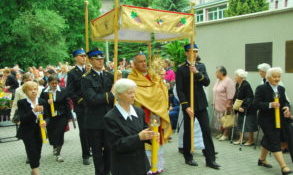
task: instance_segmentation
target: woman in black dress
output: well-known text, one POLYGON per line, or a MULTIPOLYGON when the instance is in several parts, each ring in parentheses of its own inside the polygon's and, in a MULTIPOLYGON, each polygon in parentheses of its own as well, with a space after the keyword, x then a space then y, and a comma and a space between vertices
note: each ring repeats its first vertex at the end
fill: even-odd
POLYGON ((262 145, 261 152, 258 162, 258 166, 263 166, 269 168, 273 167, 266 160, 267 155, 269 151, 272 152, 275 158, 278 162, 281 168, 282 175, 287 175, 293 173, 288 167, 284 159, 283 154, 281 150, 281 141, 286 134, 285 129, 289 123, 289 119, 291 115, 289 108, 289 103, 286 97, 285 92, 285 88, 279 85, 280 80, 282 71, 281 68, 276 67, 268 69, 266 77, 268 81, 264 84, 257 87, 254 100, 254 104, 259 111, 259 124, 263 131, 264 135, 261 144, 262 145), (280 107, 281 123, 281 128, 276 128, 275 123, 275 109, 280 107), (279 97, 279 103, 274 101, 274 97, 277 93, 279 97))
POLYGON ((42 144, 42 140, 41 136, 40 127, 46 127, 46 122, 40 124, 38 116, 41 113, 45 112, 44 118, 46 116, 46 112, 48 108, 46 105, 46 102, 39 98, 37 98, 38 92, 38 84, 31 81, 27 81, 22 87, 23 92, 27 95, 27 98, 18 101, 17 105, 19 113, 20 121, 19 129, 17 134, 18 138, 22 139, 24 143, 26 152, 28 157, 30 166, 32 170, 31 175, 40 175, 39 168, 39 163, 41 155, 42 144))
POLYGON ((237 100, 242 100, 243 102, 241 106, 237 109, 233 109, 238 113, 237 128, 240 132, 240 138, 236 141, 232 143, 236 144, 240 144, 243 135, 246 131, 248 134, 248 139, 244 145, 246 146, 250 146, 254 144, 254 132, 257 131, 257 123, 256 110, 253 106, 252 104, 254 96, 253 91, 249 83, 246 79, 248 73, 241 69, 239 69, 235 71, 236 90, 235 95, 233 100, 234 102, 237 100), (244 126, 244 133, 243 132, 242 134, 243 124, 244 126), (245 126, 244 123, 244 118, 245 120, 245 126))
POLYGON ((107 134, 106 139, 111 148, 111 175, 146 175, 148 170, 150 169, 150 165, 147 157, 145 152, 144 143, 157 135, 154 132, 147 128, 147 125, 144 121, 144 113, 142 109, 132 106, 134 102, 135 91, 136 85, 132 80, 126 79, 119 79, 114 85, 114 93, 117 100, 118 101, 113 109, 108 112, 105 116, 105 122, 107 134))
POLYGON ((71 116, 70 108, 66 97, 64 89, 59 87, 58 83, 59 83, 57 76, 53 75, 52 75, 48 77, 48 84, 49 86, 45 89, 43 91, 41 95, 41 98, 45 100, 48 104, 48 106, 52 104, 53 105, 55 110, 52 115, 52 111, 50 110, 48 117, 48 123, 47 128, 49 141, 50 143, 53 147, 53 155, 56 156, 56 161, 59 162, 63 162, 64 160, 60 153, 64 142, 64 138, 65 128, 71 116), (49 95, 51 92, 53 99, 49 99, 49 95))

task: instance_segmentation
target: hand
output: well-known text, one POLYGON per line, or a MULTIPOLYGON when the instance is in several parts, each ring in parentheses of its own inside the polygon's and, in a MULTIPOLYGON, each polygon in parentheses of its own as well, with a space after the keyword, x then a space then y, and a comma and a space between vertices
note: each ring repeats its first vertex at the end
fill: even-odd
POLYGON ((289 109, 289 107, 283 107, 282 111, 283 110, 284 117, 286 118, 290 118, 291 117, 291 113, 289 109))
POLYGON ((240 112, 244 112, 244 109, 240 107, 238 111, 240 112))
POLYGON ((48 99, 48 102, 51 106, 53 103, 53 99, 48 99))
POLYGON ((46 123, 45 121, 44 121, 40 123, 40 127, 43 128, 45 128, 47 124, 46 123))
POLYGON ((139 132, 138 136, 139 135, 140 140, 149 140, 153 138, 153 137, 157 134, 149 129, 151 128, 146 128, 148 129, 145 129, 140 132, 139 132))
POLYGON ((192 119, 194 118, 194 113, 191 108, 192 107, 188 107, 187 109, 186 107, 186 111, 189 117, 192 119))
POLYGON ((199 72, 195 66, 189 66, 190 72, 197 73, 199 72))
POLYGON ((270 103, 272 108, 279 108, 280 106, 281 105, 277 102, 272 102, 270 103))
POLYGON ((43 106, 38 105, 32 110, 35 112, 43 112, 43 106))

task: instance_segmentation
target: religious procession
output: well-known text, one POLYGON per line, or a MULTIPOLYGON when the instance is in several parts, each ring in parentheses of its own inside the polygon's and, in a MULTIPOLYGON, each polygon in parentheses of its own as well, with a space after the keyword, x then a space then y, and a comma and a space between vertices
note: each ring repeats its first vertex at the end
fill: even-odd
MULTIPOLYGON (((283 82, 283 69, 279 66, 273 67, 269 63, 261 62, 255 66, 258 78, 255 90, 247 78, 251 73, 241 67, 230 71, 234 73, 228 75, 227 67, 220 63, 214 70, 207 70, 208 61, 201 57, 201 45, 197 44, 196 33, 196 19, 193 2, 190 7, 190 12, 178 12, 120 4, 119 0, 115 0, 113 10, 92 19, 88 21, 88 8, 89 2, 85 1, 85 45, 71 50, 70 59, 73 64, 61 62, 55 65, 22 67, 17 61, 11 66, 0 68, 0 134, 3 127, 16 128, 9 130, 15 132, 15 136, 0 136, 0 150, 3 144, 18 144, 25 150, 16 163, 26 165, 22 173, 14 173, 0 170, 0 175, 19 174, 43 175, 50 174, 75 174, 69 170, 62 171, 62 164, 73 161, 66 156, 66 145, 72 143, 66 137, 73 129, 78 131, 78 145, 72 145, 80 150, 76 154, 79 164, 85 167, 93 166, 94 172, 76 174, 115 175, 146 175, 159 174, 166 175, 179 174, 188 175, 181 170, 174 174, 168 164, 175 155, 180 157, 180 169, 190 169, 193 174, 201 174, 197 167, 204 167, 204 174, 238 173, 227 166, 226 160, 218 161, 228 150, 224 151, 216 146, 221 144, 230 149, 236 149, 243 157, 247 149, 254 150, 251 160, 249 156, 245 162, 252 162, 251 166, 242 164, 239 171, 246 169, 245 174, 292 174, 293 150, 293 118, 290 105, 290 98, 283 82), (183 52, 183 60, 175 66, 174 61, 165 58, 156 51, 155 42, 166 44, 166 43, 183 39, 185 43, 178 46, 183 52), (146 47, 147 52, 138 49, 133 51, 133 58, 121 58, 119 48, 124 43, 143 43, 146 47), (89 42, 113 42, 113 60, 106 60, 106 50, 93 45, 89 42), (51 156, 59 167, 59 172, 51 173, 45 164, 51 156), (214 78, 210 78, 209 71, 214 71, 214 78), (47 151, 46 146, 50 146, 51 152, 47 155, 47 151), (207 87, 211 87, 211 101, 207 87), (204 164, 198 163, 202 156, 204 164), (167 156, 172 149, 172 154, 167 156)), ((237 164, 237 158, 230 155, 229 159, 237 164)))

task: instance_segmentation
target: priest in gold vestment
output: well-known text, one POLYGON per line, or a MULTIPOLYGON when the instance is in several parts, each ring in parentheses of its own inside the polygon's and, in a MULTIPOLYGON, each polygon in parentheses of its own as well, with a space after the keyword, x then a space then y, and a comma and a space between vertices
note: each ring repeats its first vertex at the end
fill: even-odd
MULTIPOLYGON (((160 76, 153 71, 148 70, 146 59, 146 56, 143 54, 139 54, 134 57, 133 61, 134 65, 131 73, 129 74, 128 78, 134 81, 137 85, 136 93, 135 98, 135 105, 140 107, 144 110, 145 114, 145 120, 150 126, 150 119, 152 115, 159 116, 160 120, 160 125, 159 129, 160 135, 160 144, 158 169, 158 173, 164 172, 164 166, 163 151, 162 147, 168 140, 172 133, 172 129, 168 112, 169 105, 168 104, 168 91, 166 86, 160 76)), ((150 145, 146 145, 147 154, 149 158, 150 156, 151 149, 150 145)))

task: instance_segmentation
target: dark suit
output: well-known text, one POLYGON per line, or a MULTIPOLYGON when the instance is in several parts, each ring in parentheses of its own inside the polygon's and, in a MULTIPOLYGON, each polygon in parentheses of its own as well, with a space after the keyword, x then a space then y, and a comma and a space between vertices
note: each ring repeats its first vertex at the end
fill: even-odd
MULTIPOLYGON (((18 104, 18 111, 20 119, 20 123, 17 135, 18 137, 19 138, 23 140, 28 159, 29 159, 30 166, 32 169, 35 168, 39 167, 39 163, 41 155, 42 144, 42 140, 41 135, 39 123, 37 119, 37 116, 33 113, 31 105, 27 100, 28 99, 23 99, 18 101, 17 106, 18 104)), ((41 99, 39 97, 38 101, 39 105, 43 105, 44 107, 44 118, 46 118, 46 114, 48 114, 48 110, 47 112, 48 107, 45 102, 41 99)))
POLYGON ((83 94, 85 105, 85 127, 87 131, 90 141, 90 145, 92 149, 96 175, 104 175, 109 173, 110 169, 110 153, 109 149, 107 145, 104 141, 104 115, 113 107, 114 97, 111 91, 114 79, 112 74, 103 71, 101 78, 93 68, 90 72, 84 75, 81 82, 82 82, 81 86, 83 94))
POLYGON ((115 107, 105 115, 105 124, 107 133, 106 138, 111 147, 111 171, 112 175, 145 175, 150 168, 150 165, 146 155, 144 146, 144 142, 139 139, 138 133, 148 127, 144 121, 144 113, 142 109, 135 107, 134 108, 139 118, 133 116, 131 121, 125 120, 117 108, 115 107))
POLYGON ((77 116, 77 120, 78 122, 80 139, 82 151, 82 155, 83 159, 88 159, 90 156, 90 149, 86 132, 86 130, 84 127, 84 121, 85 117, 84 110, 84 104, 82 96, 81 83, 82 76, 85 72, 81 70, 76 66, 72 69, 72 70, 68 72, 68 75, 66 88, 67 96, 68 96, 72 99, 74 106, 74 110, 77 116))
MULTIPOLYGON (((65 93, 64 89, 61 88, 61 91, 56 91, 56 99, 54 102, 54 108, 56 112, 57 110, 57 116, 53 117, 52 118, 51 110, 50 110, 48 118, 47 128, 49 141, 51 145, 56 146, 62 146, 64 142, 64 136, 65 128, 68 122, 68 120, 72 118, 69 105, 65 93)), ((43 91, 41 94, 40 98, 44 99, 45 102, 48 102, 49 97, 48 92, 43 91)))
POLYGON ((242 100, 243 100, 243 102, 241 106, 245 111, 246 112, 241 112, 235 111, 238 112, 238 121, 237 126, 239 130, 242 130, 244 119, 245 114, 246 114, 246 118, 244 132, 253 132, 257 131, 257 124, 256 109, 252 104, 254 97, 253 91, 248 81, 244 80, 241 84, 240 87, 238 83, 236 85, 236 90, 235 95, 233 101, 237 100, 235 99, 242 100))
POLYGON ((289 108, 289 103, 285 95, 285 88, 281 86, 278 86, 279 101, 280 101, 281 128, 277 129, 275 126, 275 109, 273 108, 269 108, 269 103, 273 102, 274 100, 274 94, 275 94, 272 88, 269 83, 270 82, 266 82, 265 84, 258 86, 255 93, 254 104, 255 106, 259 111, 258 115, 259 119, 259 124, 263 131, 264 135, 261 144, 263 147, 272 152, 276 152, 281 151, 281 145, 280 147, 281 140, 285 139, 286 138, 286 134, 284 134, 284 131, 289 122, 289 120, 285 118, 284 118, 282 110, 283 107, 288 106, 289 108))
MULTIPOLYGON (((206 158, 206 162, 209 163, 215 160, 215 154, 214 145, 212 140, 207 109, 208 104, 207 101, 203 86, 207 86, 210 84, 210 80, 206 71, 205 64, 197 62, 195 66, 199 72, 194 75, 194 110, 195 116, 198 120, 202 131, 205 148, 203 152, 206 158)), ((190 133, 190 118, 186 112, 186 108, 190 107, 190 75, 189 64, 190 63, 186 62, 179 67, 176 73, 176 88, 180 103, 182 107, 184 118, 184 131, 183 140, 184 158, 188 161, 194 159, 190 151, 191 144, 190 133)))

